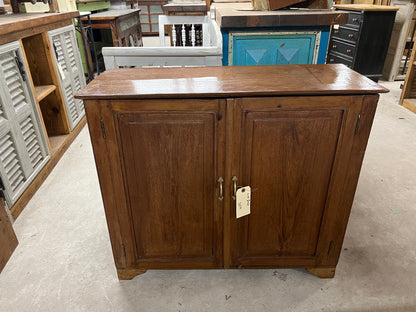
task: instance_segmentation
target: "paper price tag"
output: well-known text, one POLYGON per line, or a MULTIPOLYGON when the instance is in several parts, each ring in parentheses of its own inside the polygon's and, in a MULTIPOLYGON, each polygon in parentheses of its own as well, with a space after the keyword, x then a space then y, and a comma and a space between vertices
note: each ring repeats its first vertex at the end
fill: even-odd
POLYGON ((63 68, 62 68, 61 64, 58 63, 57 65, 58 69, 60 75, 62 80, 65 80, 65 76, 63 68))
POLYGON ((239 218, 247 215, 250 214, 251 194, 251 187, 249 186, 244 186, 246 187, 239 188, 236 193, 236 217, 239 218))

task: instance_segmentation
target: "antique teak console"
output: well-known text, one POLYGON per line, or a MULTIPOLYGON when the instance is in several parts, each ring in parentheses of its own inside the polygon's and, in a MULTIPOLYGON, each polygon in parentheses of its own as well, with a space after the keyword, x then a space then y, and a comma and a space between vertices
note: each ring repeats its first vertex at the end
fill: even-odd
POLYGON ((129 279, 150 269, 289 268, 303 268, 320 277, 333 277, 339 257, 362 162, 379 95, 388 90, 342 65, 305 65, 232 67, 125 69, 110 70, 99 76, 76 96, 84 100, 117 272, 120 279, 129 279), (251 186, 251 214, 237 219, 234 193, 241 186, 251 186))

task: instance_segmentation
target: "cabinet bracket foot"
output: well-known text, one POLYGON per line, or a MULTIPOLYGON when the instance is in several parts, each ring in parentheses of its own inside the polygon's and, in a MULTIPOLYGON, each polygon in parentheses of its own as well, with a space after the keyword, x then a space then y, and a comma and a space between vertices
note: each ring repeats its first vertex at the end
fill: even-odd
POLYGON ((306 268, 306 272, 307 271, 312 274, 317 276, 320 278, 332 278, 335 276, 335 272, 336 268, 334 267, 330 267, 326 268, 306 268))
POLYGON ((140 275, 146 273, 147 270, 145 269, 118 269, 117 272, 119 280, 130 280, 134 278, 135 276, 140 275))

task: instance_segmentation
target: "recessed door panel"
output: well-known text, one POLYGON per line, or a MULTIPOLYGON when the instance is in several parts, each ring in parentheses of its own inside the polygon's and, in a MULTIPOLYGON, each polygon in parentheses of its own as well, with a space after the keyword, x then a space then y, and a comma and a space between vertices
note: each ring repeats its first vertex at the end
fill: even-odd
POLYGON ((118 115, 118 121, 123 159, 126 169, 125 174, 127 193, 137 250, 138 261, 174 261, 196 259, 200 261, 216 262, 217 254, 217 234, 218 226, 215 213, 216 171, 215 167, 216 161, 216 117, 215 113, 177 112, 162 113, 154 112, 140 112, 136 113, 122 113, 118 115))
POLYGON ((254 258, 274 259, 279 257, 314 258, 319 237, 320 227, 327 199, 329 186, 341 128, 343 113, 343 109, 303 109, 285 110, 274 109, 269 111, 251 111, 241 112, 241 130, 239 176, 238 186, 248 185, 252 187, 251 202, 251 215, 237 219, 237 256, 239 260, 254 258))

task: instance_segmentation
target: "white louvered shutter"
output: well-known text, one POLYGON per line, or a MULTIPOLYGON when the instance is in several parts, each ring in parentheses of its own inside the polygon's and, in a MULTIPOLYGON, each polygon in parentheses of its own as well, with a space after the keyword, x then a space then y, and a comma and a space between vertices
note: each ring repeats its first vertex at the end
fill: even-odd
POLYGON ((54 54, 54 58, 57 65, 62 91, 64 97, 71 130, 75 127, 85 114, 85 112, 82 100, 75 99, 74 95, 85 86, 85 78, 83 73, 79 50, 76 40, 74 26, 70 25, 54 30, 48 32, 50 41, 54 54))
POLYGON ((0 175, 5 189, 4 194, 9 207, 13 205, 19 197, 50 158, 45 136, 41 123, 36 103, 27 74, 27 69, 23 61, 23 57, 19 41, 0 46, 0 175))

